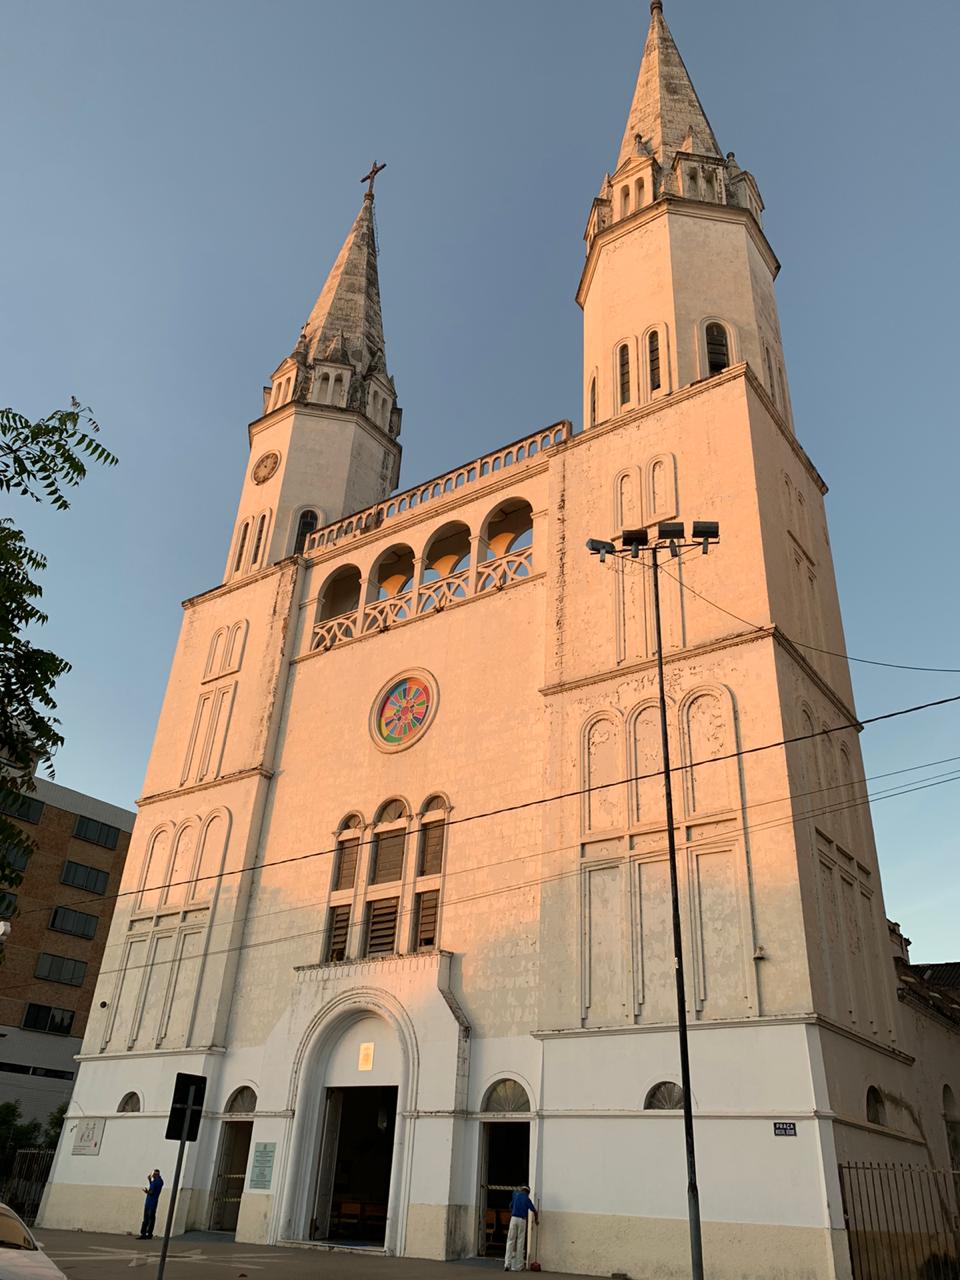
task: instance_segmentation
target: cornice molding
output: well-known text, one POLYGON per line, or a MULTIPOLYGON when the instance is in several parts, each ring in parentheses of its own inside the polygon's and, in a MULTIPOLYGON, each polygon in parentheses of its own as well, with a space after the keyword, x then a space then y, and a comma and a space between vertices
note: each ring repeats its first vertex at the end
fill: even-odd
POLYGON ((215 788, 256 777, 269 781, 274 777, 274 772, 262 766, 255 766, 207 781, 189 786, 173 788, 161 792, 145 795, 135 801, 138 808, 180 797, 207 791, 215 788))
POLYGON ((200 604, 245 588, 254 583, 259 583, 273 575, 279 575, 285 570, 296 572, 301 556, 291 556, 274 563, 258 571, 222 584, 182 601, 180 606, 184 609, 193 608, 200 604))
POLYGON ((672 195, 664 195, 654 202, 599 231, 590 246, 575 296, 578 305, 582 308, 594 276, 601 252, 608 244, 661 217, 678 216, 742 225, 754 242, 775 280, 781 265, 753 213, 749 210, 738 207, 690 200, 672 195))
POLYGON ((389 435, 357 410, 331 405, 323 405, 300 401, 289 401, 248 424, 248 440, 252 450, 254 438, 280 421, 286 416, 294 417, 299 413, 311 418, 320 419, 344 419, 360 427, 380 445, 388 445, 398 452, 402 447, 398 438, 389 435))

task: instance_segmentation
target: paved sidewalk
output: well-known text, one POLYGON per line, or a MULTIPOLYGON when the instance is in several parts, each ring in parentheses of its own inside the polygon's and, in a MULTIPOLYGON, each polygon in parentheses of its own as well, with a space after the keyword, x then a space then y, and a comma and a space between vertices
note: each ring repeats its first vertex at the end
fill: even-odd
MULTIPOLYGON (((316 1248, 276 1248, 240 1244, 215 1233, 193 1232, 172 1240, 165 1273, 169 1280, 199 1280, 206 1277, 234 1280, 247 1276, 248 1280, 403 1280, 481 1280, 502 1275, 502 1262, 496 1259, 475 1259, 458 1262, 442 1262, 405 1258, 388 1258, 376 1253, 330 1251, 316 1248)), ((119 1280, 135 1270, 147 1280, 156 1274, 160 1241, 140 1241, 135 1237, 40 1229, 36 1234, 45 1251, 71 1280, 119 1280)))

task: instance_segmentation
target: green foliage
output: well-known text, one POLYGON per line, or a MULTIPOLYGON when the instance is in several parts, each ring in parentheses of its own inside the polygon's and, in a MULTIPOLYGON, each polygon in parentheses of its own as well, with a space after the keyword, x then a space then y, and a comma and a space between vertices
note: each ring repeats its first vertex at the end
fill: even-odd
MULTIPOLYGON (((43 592, 35 577, 46 567, 46 558, 28 546, 23 534, 8 517, 0 520, 0 885, 16 886, 23 877, 11 864, 10 854, 31 852, 35 844, 19 825, 9 820, 33 786, 33 774, 41 766, 53 777, 52 757, 62 742, 53 691, 57 679, 71 669, 69 663, 52 652, 35 646, 25 635, 28 628, 42 626, 48 619, 38 604, 43 592)), ((100 428, 87 409, 74 399, 69 410, 58 410, 35 423, 9 408, 0 410, 0 491, 50 503, 58 511, 70 507, 66 492, 84 480, 89 462, 112 467, 118 459, 97 440, 100 428)))
POLYGON ((0 1157, 9 1157, 18 1149, 35 1147, 40 1139, 42 1128, 39 1120, 23 1121, 20 1101, 0 1103, 0 1157))
POLYGON ((49 1115, 44 1126, 40 1144, 44 1149, 51 1150, 55 1149, 59 1140, 66 1114, 68 1102, 64 1101, 53 1111, 49 1115))

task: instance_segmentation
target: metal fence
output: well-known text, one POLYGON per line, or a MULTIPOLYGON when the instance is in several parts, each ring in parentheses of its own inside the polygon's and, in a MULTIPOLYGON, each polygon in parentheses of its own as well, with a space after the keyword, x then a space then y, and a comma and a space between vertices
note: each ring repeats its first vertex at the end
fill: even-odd
POLYGON ((897 1164, 852 1163, 838 1166, 854 1280, 960 1280, 960 1225, 958 1221, 958 1199, 960 1195, 960 1172, 897 1164))
POLYGON ((12 1208, 28 1223, 32 1224, 37 1214, 55 1154, 53 1150, 41 1149, 24 1149, 16 1152, 12 1169, 0 1190, 0 1199, 12 1208))

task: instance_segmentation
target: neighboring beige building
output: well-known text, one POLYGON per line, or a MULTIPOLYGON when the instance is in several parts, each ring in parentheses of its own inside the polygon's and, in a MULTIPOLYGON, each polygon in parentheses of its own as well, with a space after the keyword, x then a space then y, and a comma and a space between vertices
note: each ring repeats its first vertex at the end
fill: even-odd
POLYGON ((960 1095, 959 1022, 929 1017, 893 968, 847 665, 819 474, 794 435, 774 288, 779 264, 763 232, 758 185, 717 143, 656 2, 620 156, 588 215, 584 275, 584 431, 559 422, 398 493, 400 411, 385 359, 370 192, 295 348, 265 390, 222 584, 188 601, 104 965, 68 1122, 41 1223, 122 1231, 135 1222, 144 1162, 173 1165, 163 1130, 175 1070, 206 1074, 208 1117, 187 1159, 176 1226, 235 1228, 243 1241, 328 1241, 438 1259, 501 1250, 506 1188, 530 1179, 542 1204, 539 1258, 547 1270, 657 1277, 686 1267, 687 1231, 669 904, 649 574, 639 564, 591 558, 585 540, 674 519, 719 519, 720 547, 667 565, 664 614, 704 1241, 711 1277, 850 1275, 838 1164, 874 1158, 947 1167, 952 1098, 960 1095), (91 1124, 102 1133, 95 1157, 86 1151, 91 1124), (139 1111, 117 1113, 132 1091, 139 1111))

